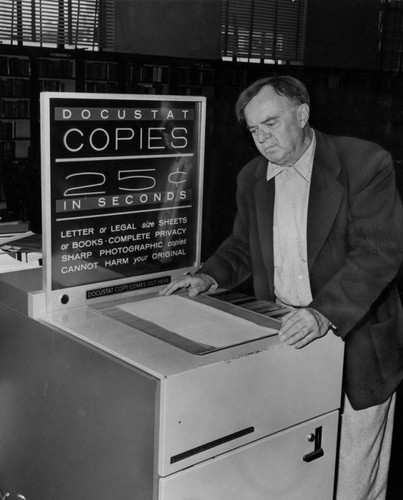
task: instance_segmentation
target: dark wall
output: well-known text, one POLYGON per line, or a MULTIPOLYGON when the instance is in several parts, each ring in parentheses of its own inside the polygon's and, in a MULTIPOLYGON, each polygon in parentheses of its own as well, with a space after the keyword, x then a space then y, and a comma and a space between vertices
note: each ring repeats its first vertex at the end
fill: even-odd
MULTIPOLYGON (((116 0, 116 52, 123 52, 180 57, 220 59, 220 42, 221 0, 116 0)), ((308 0, 305 63, 309 66, 339 67, 366 69, 377 69, 379 65, 378 46, 378 22, 380 6, 380 0, 308 0)))
POLYGON ((181 57, 218 59, 220 55, 219 43, 220 39, 220 28, 221 0, 116 0, 116 52, 122 52, 181 57))
POLYGON ((309 66, 319 66, 364 69, 378 69, 379 65, 378 45, 378 24, 381 0, 308 0, 306 39, 305 64, 309 66))

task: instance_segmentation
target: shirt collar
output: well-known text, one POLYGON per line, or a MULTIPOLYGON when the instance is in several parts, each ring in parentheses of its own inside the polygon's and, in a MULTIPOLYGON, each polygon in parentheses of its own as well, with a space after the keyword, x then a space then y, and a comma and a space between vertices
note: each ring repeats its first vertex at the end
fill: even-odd
POLYGON ((298 173, 305 181, 309 183, 311 178, 313 163, 314 156, 316 144, 316 139, 315 132, 312 128, 312 139, 308 147, 302 156, 298 159, 296 163, 290 167, 283 167, 275 164, 269 161, 267 168, 267 182, 273 178, 284 170, 287 169, 292 169, 298 173))

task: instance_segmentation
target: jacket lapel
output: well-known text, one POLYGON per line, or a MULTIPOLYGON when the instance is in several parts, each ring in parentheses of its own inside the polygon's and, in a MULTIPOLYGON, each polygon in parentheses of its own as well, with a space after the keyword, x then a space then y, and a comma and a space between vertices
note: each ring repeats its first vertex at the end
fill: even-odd
POLYGON ((341 166, 336 151, 323 134, 316 132, 317 143, 315 153, 311 182, 309 199, 307 229, 308 261, 309 270, 311 270, 317 256, 324 244, 329 234, 337 214, 344 191, 342 185, 338 182, 337 178, 341 170, 341 166))

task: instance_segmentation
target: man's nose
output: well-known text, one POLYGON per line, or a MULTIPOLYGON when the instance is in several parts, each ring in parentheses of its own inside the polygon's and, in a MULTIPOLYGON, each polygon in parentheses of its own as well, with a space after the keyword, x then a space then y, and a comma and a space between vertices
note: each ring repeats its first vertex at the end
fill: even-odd
POLYGON ((265 127, 263 126, 258 126, 257 131, 257 139, 259 143, 263 143, 266 140, 271 137, 270 131, 265 127))

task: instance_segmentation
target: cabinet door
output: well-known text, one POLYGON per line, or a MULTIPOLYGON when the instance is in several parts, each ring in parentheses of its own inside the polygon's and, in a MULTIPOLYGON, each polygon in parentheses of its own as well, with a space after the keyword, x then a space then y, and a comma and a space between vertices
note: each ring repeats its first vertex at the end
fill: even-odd
POLYGON ((316 500, 332 500, 333 494, 337 435, 339 417, 337 411, 293 427, 202 463, 159 480, 158 500, 299 500, 303 499, 316 500))

